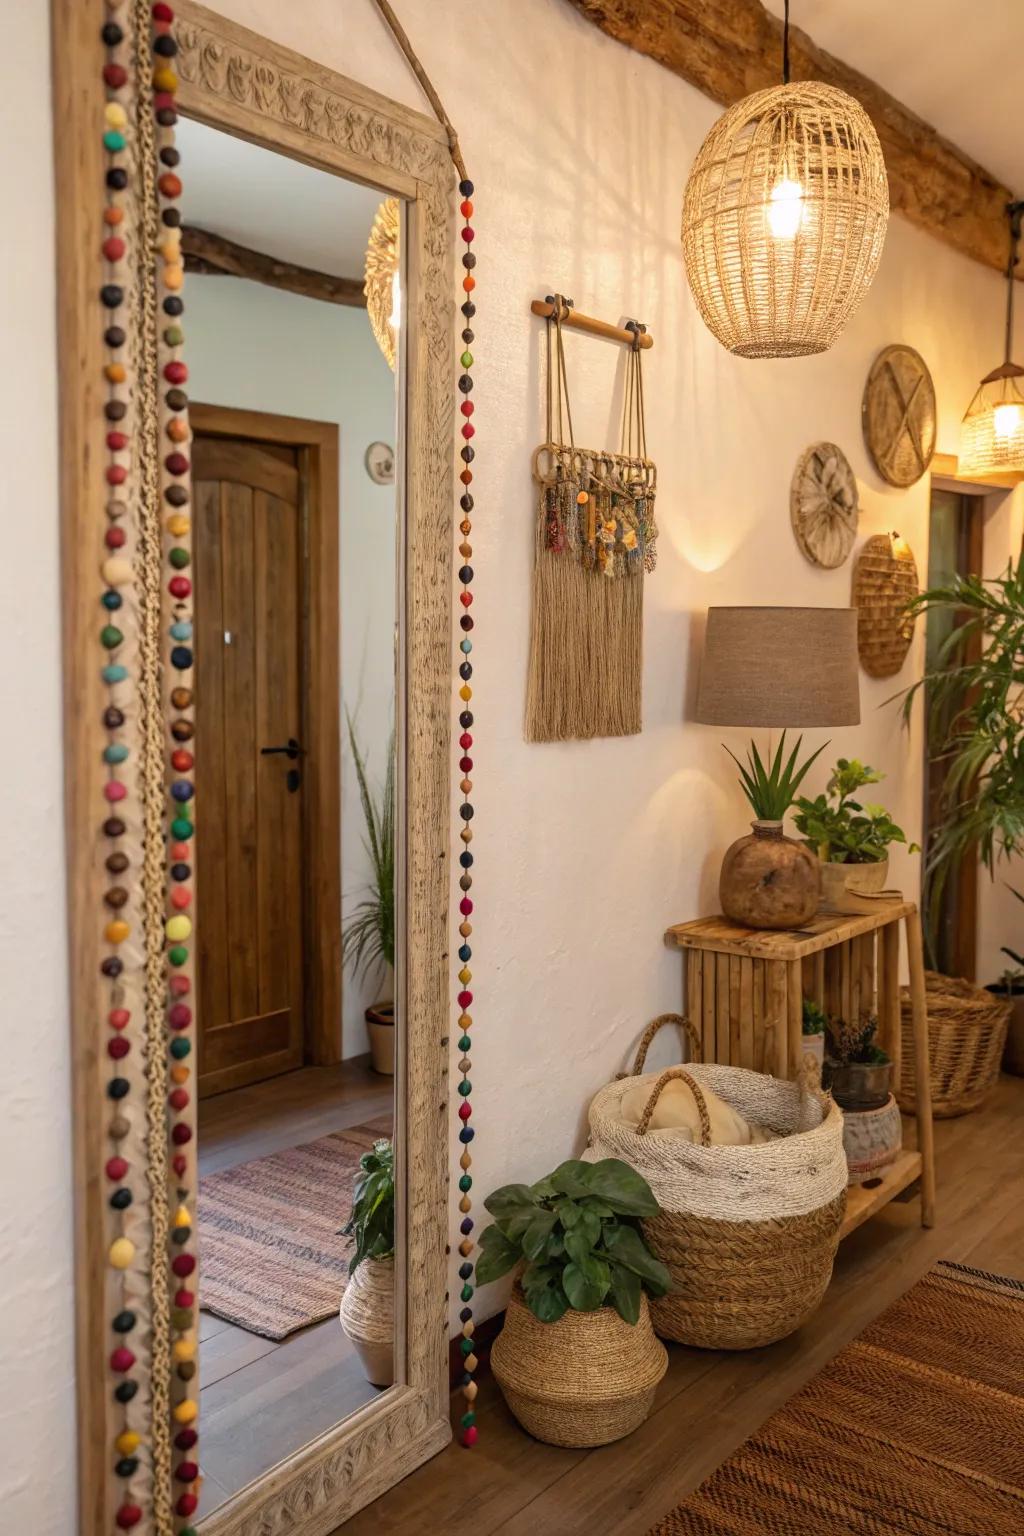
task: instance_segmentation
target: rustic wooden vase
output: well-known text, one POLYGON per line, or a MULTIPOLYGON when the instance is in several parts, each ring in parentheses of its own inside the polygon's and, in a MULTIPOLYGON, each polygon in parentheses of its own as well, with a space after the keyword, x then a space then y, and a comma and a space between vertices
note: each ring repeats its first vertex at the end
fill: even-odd
POLYGON ((339 1318, 342 1330, 355 1347, 367 1379, 376 1387, 392 1386, 394 1378, 394 1259, 381 1260, 366 1258, 358 1266, 349 1280, 341 1300, 339 1318))
POLYGON ((722 912, 733 921, 748 927, 762 929, 789 929, 801 927, 817 913, 820 896, 820 861, 807 845, 784 836, 781 821, 757 821, 752 822, 752 833, 734 842, 727 851, 721 869, 719 895, 722 912))

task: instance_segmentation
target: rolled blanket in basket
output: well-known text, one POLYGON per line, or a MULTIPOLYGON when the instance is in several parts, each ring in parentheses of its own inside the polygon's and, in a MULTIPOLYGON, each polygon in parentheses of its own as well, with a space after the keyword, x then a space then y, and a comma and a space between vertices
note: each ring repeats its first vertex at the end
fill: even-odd
MULTIPOLYGON (((648 1133, 663 1133, 680 1136, 693 1143, 701 1140, 701 1117, 692 1089, 683 1081, 675 1080, 666 1085, 649 1120, 648 1133)), ((740 1112, 707 1087, 703 1094, 710 1122, 710 1140, 712 1145, 746 1145, 759 1143, 769 1139, 763 1127, 750 1123, 740 1112)), ((643 1114, 651 1094, 651 1085, 647 1078, 632 1079, 634 1085, 622 1097, 618 1110, 624 1123, 635 1129, 643 1114)))

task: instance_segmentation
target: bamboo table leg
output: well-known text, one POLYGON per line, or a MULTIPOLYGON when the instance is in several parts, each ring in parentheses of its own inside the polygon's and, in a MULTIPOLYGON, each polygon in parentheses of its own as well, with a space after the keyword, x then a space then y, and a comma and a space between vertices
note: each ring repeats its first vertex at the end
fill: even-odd
POLYGON ((787 962, 788 978, 787 982, 788 1046, 788 1077, 795 1080, 800 1079, 803 1052, 802 1041, 803 988, 802 983, 802 965, 800 960, 787 962))
POLYGON ((905 923, 908 953, 914 1046, 916 1107, 918 1131, 918 1145, 922 1156, 921 1199, 922 1226, 933 1227, 935 1217, 935 1183, 933 1127, 931 1103, 929 1045, 921 924, 919 915, 916 911, 906 916, 905 923))

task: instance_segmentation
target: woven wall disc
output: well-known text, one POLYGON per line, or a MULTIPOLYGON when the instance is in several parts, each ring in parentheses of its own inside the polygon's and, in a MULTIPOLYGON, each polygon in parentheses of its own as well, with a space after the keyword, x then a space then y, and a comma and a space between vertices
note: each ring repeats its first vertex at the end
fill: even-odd
POLYGON ((858 556, 853 575, 852 605, 858 610, 858 647, 861 664, 870 676, 880 678, 893 676, 900 671, 912 640, 914 620, 906 611, 907 605, 919 592, 917 566, 909 546, 896 534, 880 534, 867 539, 858 556))
POLYGON ((791 518, 795 536, 804 555, 813 563, 828 568, 836 568, 844 562, 852 549, 856 534, 859 508, 857 485, 852 469, 841 449, 831 442, 819 442, 806 450, 797 463, 791 486, 791 518))
POLYGON ((862 419, 865 442, 880 475, 892 485, 905 489, 915 483, 927 470, 934 454, 936 439, 936 402, 934 384, 926 364, 918 352, 902 343, 884 348, 875 359, 866 382, 862 403, 862 419))
POLYGON ((391 371, 395 371, 396 355, 396 339, 391 317, 394 303, 393 286, 394 276, 399 264, 399 200, 391 196, 383 201, 377 211, 371 230, 365 260, 364 289, 370 326, 391 371))

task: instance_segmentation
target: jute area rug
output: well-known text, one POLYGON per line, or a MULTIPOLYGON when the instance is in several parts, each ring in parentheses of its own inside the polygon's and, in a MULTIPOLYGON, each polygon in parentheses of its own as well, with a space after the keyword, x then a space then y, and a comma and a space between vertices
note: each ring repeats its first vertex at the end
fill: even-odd
POLYGON ((391 1120, 356 1125, 314 1141, 202 1178, 199 1191, 200 1307, 251 1332, 276 1340, 337 1313, 347 1279, 352 1240, 339 1235, 351 1209, 353 1179, 361 1156, 380 1137, 391 1135, 391 1120))
POLYGON ((697 1491, 650 1530, 649 1536, 944 1536, 1007 1536, 1024 1532, 1024 1283, 941 1262, 868 1328, 734 1453, 697 1491))

